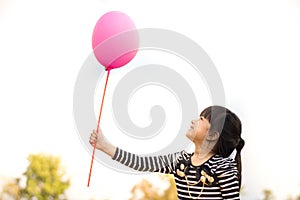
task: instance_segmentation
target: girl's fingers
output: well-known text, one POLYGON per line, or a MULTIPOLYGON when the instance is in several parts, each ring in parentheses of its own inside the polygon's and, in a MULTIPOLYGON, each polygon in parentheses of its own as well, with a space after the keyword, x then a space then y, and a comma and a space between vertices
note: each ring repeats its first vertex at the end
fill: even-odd
POLYGON ((91 135, 90 139, 90 143, 94 143, 95 141, 95 140, 91 135))
POLYGON ((92 144, 94 144, 97 140, 97 134, 93 132, 90 137, 89 143, 90 142, 92 144))
POLYGON ((92 133, 91 136, 92 137, 97 138, 97 134, 96 133, 92 133))
POLYGON ((89 140, 90 144, 94 145, 97 141, 98 137, 97 131, 95 130, 93 130, 90 136, 89 140))

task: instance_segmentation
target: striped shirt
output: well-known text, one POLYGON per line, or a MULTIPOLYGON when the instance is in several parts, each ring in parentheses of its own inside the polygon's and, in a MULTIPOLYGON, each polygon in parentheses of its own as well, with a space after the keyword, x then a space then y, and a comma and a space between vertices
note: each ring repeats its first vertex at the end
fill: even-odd
POLYGON ((169 174, 173 174, 175 179, 178 199, 186 200, 199 199, 205 200, 226 199, 239 199, 239 189, 238 172, 235 161, 230 158, 224 158, 218 155, 213 156, 200 166, 194 166, 191 162, 191 156, 194 154, 190 154, 185 151, 175 153, 161 156, 142 156, 127 152, 117 147, 115 155, 111 158, 129 167, 139 171, 148 172, 156 172, 169 174))

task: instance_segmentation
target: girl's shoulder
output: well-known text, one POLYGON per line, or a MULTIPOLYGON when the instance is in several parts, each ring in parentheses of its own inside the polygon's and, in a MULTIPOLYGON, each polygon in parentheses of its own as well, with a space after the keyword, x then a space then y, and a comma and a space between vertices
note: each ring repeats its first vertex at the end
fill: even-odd
MULTIPOLYGON (((229 157, 226 158, 221 156, 217 154, 215 154, 204 163, 208 163, 211 164, 215 166, 229 165, 233 163, 234 164, 236 164, 236 161, 233 159, 229 157)), ((185 150, 183 150, 181 151, 176 153, 176 156, 177 160, 186 160, 186 161, 190 160, 193 155, 193 153, 189 153, 185 150)))
POLYGON ((235 160, 233 158, 229 157, 223 157, 217 154, 210 159, 208 163, 209 163, 210 167, 214 173, 223 173, 227 171, 233 171, 237 170, 237 164, 235 160))
MULTIPOLYGON (((205 168, 209 168, 210 170, 211 171, 215 173, 218 171, 224 171, 228 170, 235 169, 237 168, 237 164, 235 160, 230 157, 222 157, 221 155, 215 154, 204 163, 203 165, 205 168)), ((191 160, 193 153, 188 153, 187 151, 183 150, 184 151, 177 152, 176 155, 176 159, 177 163, 181 163, 183 162, 187 164, 189 164, 191 160)))
POLYGON ((178 158, 175 160, 179 161, 181 160, 188 161, 189 160, 192 154, 187 152, 186 150, 181 150, 183 151, 178 152, 176 157, 178 158))
POLYGON ((228 164, 237 162, 232 158, 230 157, 224 157, 218 154, 214 154, 216 155, 212 156, 212 159, 211 157, 212 162, 220 164, 224 164, 226 163, 228 164))

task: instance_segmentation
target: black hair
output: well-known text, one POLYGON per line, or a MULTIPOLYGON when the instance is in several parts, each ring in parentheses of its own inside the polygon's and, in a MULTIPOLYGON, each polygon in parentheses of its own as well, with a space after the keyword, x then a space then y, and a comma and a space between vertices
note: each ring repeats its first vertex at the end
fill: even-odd
POLYGON ((234 149, 236 149, 236 153, 235 160, 237 163, 238 174, 239 184, 239 189, 241 186, 241 177, 242 179, 241 172, 242 170, 241 157, 240 153, 245 143, 243 139, 241 138, 242 126, 241 122, 237 115, 226 108, 221 106, 210 106, 203 110, 200 115, 204 117, 209 121, 211 126, 209 132, 209 133, 218 132, 220 135, 218 140, 216 144, 213 149, 213 152, 222 156, 226 157, 230 156, 234 149))

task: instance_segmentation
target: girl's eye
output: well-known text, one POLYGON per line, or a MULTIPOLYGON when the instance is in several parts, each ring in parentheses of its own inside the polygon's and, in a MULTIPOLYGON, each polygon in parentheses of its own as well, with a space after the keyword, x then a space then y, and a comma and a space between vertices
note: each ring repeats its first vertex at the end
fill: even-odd
POLYGON ((201 115, 200 120, 203 120, 203 116, 202 117, 201 115))

